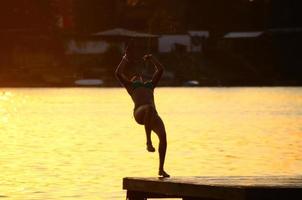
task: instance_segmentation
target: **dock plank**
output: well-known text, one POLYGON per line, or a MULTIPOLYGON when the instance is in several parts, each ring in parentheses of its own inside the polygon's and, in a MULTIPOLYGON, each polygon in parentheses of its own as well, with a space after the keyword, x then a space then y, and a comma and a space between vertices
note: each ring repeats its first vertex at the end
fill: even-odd
POLYGON ((127 177, 123 179, 123 188, 133 195, 134 194, 139 192, 141 196, 150 197, 153 195, 165 197, 179 197, 185 199, 195 198, 200 199, 213 199, 228 200, 265 199, 302 199, 302 176, 236 176, 214 177, 208 177, 201 176, 197 177, 176 177, 168 178, 146 177, 127 177))

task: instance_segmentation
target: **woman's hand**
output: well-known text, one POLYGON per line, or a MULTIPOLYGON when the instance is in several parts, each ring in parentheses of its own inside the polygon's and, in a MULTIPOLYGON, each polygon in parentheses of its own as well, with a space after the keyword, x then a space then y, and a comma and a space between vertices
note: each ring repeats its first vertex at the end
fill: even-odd
POLYGON ((152 58, 154 56, 151 54, 147 54, 143 56, 143 60, 146 61, 152 58))
POLYGON ((124 57, 128 60, 126 61, 130 61, 130 62, 135 60, 135 56, 134 45, 133 41, 131 40, 127 46, 126 45, 124 57))
POLYGON ((127 46, 125 50, 125 52, 123 58, 125 60, 128 62, 130 61, 132 56, 129 46, 127 46))
POLYGON ((126 53, 125 53, 123 57, 121 58, 127 62, 129 62, 129 59, 126 53))
POLYGON ((128 61, 129 60, 129 56, 130 52, 129 51, 129 47, 127 46, 125 50, 125 52, 123 56, 123 60, 124 59, 128 61))

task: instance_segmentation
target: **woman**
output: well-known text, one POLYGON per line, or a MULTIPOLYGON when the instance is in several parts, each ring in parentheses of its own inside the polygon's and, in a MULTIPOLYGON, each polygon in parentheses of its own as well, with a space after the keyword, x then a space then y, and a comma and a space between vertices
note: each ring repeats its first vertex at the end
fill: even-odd
POLYGON ((126 65, 129 61, 129 51, 126 50, 126 52, 116 70, 115 74, 117 78, 126 89, 133 101, 135 105, 134 112, 134 117, 137 123, 141 125, 144 125, 145 129, 147 142, 146 143, 148 152, 155 152, 155 149, 152 144, 151 137, 151 131, 153 131, 158 135, 159 139, 159 170, 158 175, 164 177, 170 177, 164 170, 164 166, 167 144, 166 133, 163 121, 157 113, 154 101, 154 89, 157 85, 163 73, 163 67, 151 54, 143 56, 144 62, 149 61, 155 66, 156 70, 151 81, 144 81, 141 75, 134 76, 129 80, 123 72, 126 65))

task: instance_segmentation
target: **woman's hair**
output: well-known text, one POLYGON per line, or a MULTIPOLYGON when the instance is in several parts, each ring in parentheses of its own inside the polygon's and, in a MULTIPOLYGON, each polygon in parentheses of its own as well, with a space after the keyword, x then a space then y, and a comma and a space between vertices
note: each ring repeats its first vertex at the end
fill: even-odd
POLYGON ((130 80, 133 81, 137 79, 140 79, 141 77, 142 81, 145 81, 153 79, 151 78, 153 77, 143 72, 139 73, 140 72, 138 72, 134 73, 134 74, 131 78, 130 80))

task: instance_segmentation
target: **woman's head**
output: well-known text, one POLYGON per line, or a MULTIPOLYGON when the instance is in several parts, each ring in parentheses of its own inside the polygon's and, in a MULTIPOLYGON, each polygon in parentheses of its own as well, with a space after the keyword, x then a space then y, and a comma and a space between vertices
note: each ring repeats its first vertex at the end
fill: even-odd
POLYGON ((143 82, 143 78, 142 75, 138 74, 137 74, 135 75, 131 78, 131 80, 132 82, 137 81, 143 82))

